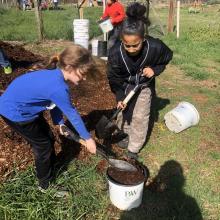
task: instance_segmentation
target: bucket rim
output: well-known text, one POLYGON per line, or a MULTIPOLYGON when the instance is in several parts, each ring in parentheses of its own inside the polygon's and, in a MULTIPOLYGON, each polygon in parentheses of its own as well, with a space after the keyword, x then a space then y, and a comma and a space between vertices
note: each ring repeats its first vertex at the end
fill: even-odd
POLYGON ((98 24, 100 24, 104 22, 109 20, 110 22, 110 17, 106 17, 102 19, 97 21, 98 24))
POLYGON ((75 19, 72 21, 80 21, 84 22, 85 21, 89 22, 89 19, 75 19))
POLYGON ((139 183, 133 184, 123 184, 119 183, 113 179, 112 179, 108 173, 109 167, 107 169, 106 174, 108 181, 109 181, 115 184, 115 185, 127 187, 131 187, 139 185, 145 182, 146 182, 150 175, 149 172, 148 168, 144 166, 140 167, 143 169, 144 180, 137 182, 139 183))
POLYGON ((188 105, 188 106, 192 107, 195 112, 197 116, 198 121, 197 124, 200 120, 200 116, 198 111, 193 104, 190 103, 186 101, 183 101, 179 103, 179 105, 184 104, 188 105))

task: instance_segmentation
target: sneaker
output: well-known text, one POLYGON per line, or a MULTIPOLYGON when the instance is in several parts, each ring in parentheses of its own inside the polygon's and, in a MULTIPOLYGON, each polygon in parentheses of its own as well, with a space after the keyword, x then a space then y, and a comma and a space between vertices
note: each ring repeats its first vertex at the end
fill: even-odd
POLYGON ((117 141, 117 146, 123 149, 126 149, 128 146, 129 142, 129 138, 127 135, 126 137, 118 142, 117 141))
POLYGON ((12 69, 11 66, 8 66, 3 68, 4 69, 4 73, 7 74, 11 74, 12 73, 12 69))
POLYGON ((54 196, 54 197, 58 198, 62 198, 67 197, 71 194, 69 192, 66 188, 59 186, 50 186, 49 188, 45 189, 40 186, 38 186, 38 190, 43 193, 47 193, 49 190, 54 191, 55 191, 54 196))
POLYGON ((138 153, 134 153, 129 151, 127 153, 127 157, 130 159, 138 160, 138 153))

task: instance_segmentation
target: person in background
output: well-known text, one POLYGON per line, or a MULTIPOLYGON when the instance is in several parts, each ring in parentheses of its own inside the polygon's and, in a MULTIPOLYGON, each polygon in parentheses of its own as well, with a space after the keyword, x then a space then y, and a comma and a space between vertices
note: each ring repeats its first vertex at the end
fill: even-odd
POLYGON ((11 74, 12 72, 11 64, 10 63, 8 59, 4 53, 2 49, 0 49, 0 66, 2 66, 5 74, 11 74))
POLYGON ((118 41, 120 40, 120 26, 125 17, 125 12, 124 8, 122 4, 116 0, 107 0, 107 5, 105 9, 104 13, 101 18, 104 19, 109 17, 114 28, 113 29, 113 30, 108 33, 108 50, 118 41))
MULTIPOLYGON (((48 189, 53 179, 53 171, 56 158, 54 147, 54 137, 50 128, 42 113, 43 111, 50 110, 51 116, 54 123, 56 125, 60 128, 60 133, 66 136, 70 134, 68 129, 64 124, 63 114, 65 115, 78 133, 80 137, 85 140, 87 150, 91 153, 96 153, 96 145, 90 134, 87 130, 78 112, 71 102, 70 95, 70 91, 67 82, 77 85, 82 80, 86 80, 87 75, 90 74, 94 66, 94 63, 88 50, 78 45, 74 45, 67 48, 57 56, 52 57, 48 65, 47 66, 37 65, 29 72, 18 77, 14 80, 12 82, 0 97, 0 115, 6 123, 23 137, 31 144, 33 151, 35 160, 36 172, 39 184, 39 190, 43 192, 48 189)), ((67 195, 61 191, 57 191, 57 196, 67 195)))
POLYGON ((58 8, 58 0, 53 0, 54 8, 56 11, 58 8))
POLYGON ((144 15, 147 8, 139 3, 134 3, 129 5, 126 12, 127 17, 123 22, 121 26, 121 41, 112 47, 109 52, 107 70, 107 75, 112 92, 115 94, 118 108, 125 109, 118 115, 117 122, 120 129, 122 129, 127 136, 117 143, 119 147, 128 149, 127 154, 129 158, 137 159, 139 153, 145 142, 147 136, 150 112, 151 102, 154 91, 155 82, 154 78, 160 75, 165 70, 166 66, 172 58, 173 53, 161 40, 148 36, 145 37, 145 26, 150 24, 149 20, 144 15), (142 87, 135 95, 132 100, 128 103, 127 108, 122 102, 128 93, 138 84, 142 87))

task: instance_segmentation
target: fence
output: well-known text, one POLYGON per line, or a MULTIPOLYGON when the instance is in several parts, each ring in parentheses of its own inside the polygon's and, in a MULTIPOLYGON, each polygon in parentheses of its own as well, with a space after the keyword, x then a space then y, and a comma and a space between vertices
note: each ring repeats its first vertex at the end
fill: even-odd
MULTIPOLYGON (((20 1, 22 0, 0 0, 0 7, 2 6, 6 7, 4 6, 10 7, 14 6, 18 6, 20 1)), ((62 4, 75 4, 79 1, 77 0, 60 0, 58 1, 62 4)))

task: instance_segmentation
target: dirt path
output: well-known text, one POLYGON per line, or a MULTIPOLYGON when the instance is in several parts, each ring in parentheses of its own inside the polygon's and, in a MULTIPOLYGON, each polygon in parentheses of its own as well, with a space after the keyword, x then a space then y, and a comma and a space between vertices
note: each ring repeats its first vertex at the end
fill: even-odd
MULTIPOLYGON (((83 82, 77 87, 71 87, 72 100, 82 116, 88 128, 92 130, 95 124, 102 114, 110 114, 107 110, 111 110, 115 104, 114 98, 107 83, 105 71, 105 62, 100 60, 96 60, 97 64, 97 68, 95 78, 90 78, 83 82)), ((0 179, 4 179, 11 174, 12 171, 16 166, 18 170, 25 169, 27 165, 33 162, 33 159, 30 147, 23 138, 22 138, 14 132, 0 119, 0 126, 3 128, 0 137, 1 142, 0 149, 0 179)), ((0 87, 3 91, 11 81, 19 75, 26 71, 30 66, 32 64, 41 60, 49 54, 44 51, 39 55, 33 53, 16 44, 15 46, 2 42, 0 43, 12 64, 13 70, 13 74, 6 76, 2 71, 0 74, 0 87)), ((61 147, 65 149, 73 143, 61 139, 56 129, 54 131, 57 140, 56 145, 56 151, 60 153, 61 147)), ((58 42, 57 43, 51 42, 46 44, 47 48, 55 48, 60 50, 66 46, 70 45, 70 42, 58 42)), ((80 151, 79 149, 72 152, 72 154, 77 154, 77 157, 81 157, 85 159, 88 155, 84 150, 80 151)), ((31 45, 25 46, 30 49, 35 48, 31 51, 42 51, 37 47, 41 47, 45 49, 44 45, 37 45, 36 48, 31 45)), ((46 112, 45 116, 49 121, 52 124, 49 116, 46 112)))

